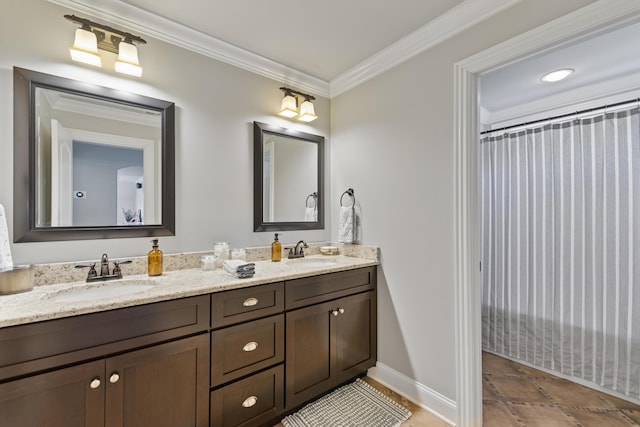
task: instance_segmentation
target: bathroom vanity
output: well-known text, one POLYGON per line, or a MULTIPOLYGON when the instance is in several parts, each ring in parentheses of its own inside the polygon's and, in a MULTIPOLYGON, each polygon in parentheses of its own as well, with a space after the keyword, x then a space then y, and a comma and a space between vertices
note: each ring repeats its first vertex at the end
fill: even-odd
MULTIPOLYGON (((89 304, 72 305, 54 315, 49 302, 41 310, 49 320, 30 321, 38 316, 9 319, 0 317, 0 322, 11 324, 0 329, 0 411, 3 425, 20 426, 42 425, 59 426, 255 426, 276 424, 282 416, 347 381, 366 372, 376 362, 376 262, 356 259, 344 260, 331 267, 315 268, 270 265, 277 263, 259 262, 256 280, 244 281, 224 276, 204 275, 202 271, 172 272, 160 288, 121 298, 125 308, 114 308, 107 302, 91 309, 89 304), (190 280, 191 284, 181 288, 178 283, 190 280), (168 282, 176 284, 173 297, 168 282)), ((27 294, 5 299, 15 308, 27 294)), ((44 289, 36 289, 34 296, 45 302, 44 289)))

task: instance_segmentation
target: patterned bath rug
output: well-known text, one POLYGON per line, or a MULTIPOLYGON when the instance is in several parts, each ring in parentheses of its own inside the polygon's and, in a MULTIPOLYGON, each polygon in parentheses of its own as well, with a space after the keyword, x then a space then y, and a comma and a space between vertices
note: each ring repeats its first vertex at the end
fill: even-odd
POLYGON ((325 396, 307 405, 297 412, 284 418, 281 423, 285 427, 397 427, 412 415, 410 411, 388 398, 361 379, 356 379, 356 381, 344 386, 325 396))

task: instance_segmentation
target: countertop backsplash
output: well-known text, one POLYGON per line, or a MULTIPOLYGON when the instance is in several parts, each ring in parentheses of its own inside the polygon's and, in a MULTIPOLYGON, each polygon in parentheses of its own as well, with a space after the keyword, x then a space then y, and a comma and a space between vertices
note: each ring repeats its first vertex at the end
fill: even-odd
MULTIPOLYGON (((94 260, 86 260, 70 263, 34 264, 34 282, 35 286, 84 281, 87 276, 87 269, 79 269, 74 266, 79 263, 96 262, 96 268, 99 268, 99 256, 94 260)), ((321 242, 319 243, 308 243, 309 248, 305 249, 305 255, 320 255, 320 246, 337 246, 341 255, 371 260, 379 262, 379 247, 351 244, 321 242)), ((207 251, 170 254, 164 252, 163 261, 164 271, 170 271, 199 268, 201 264, 201 255, 213 255, 213 250, 207 251)), ((118 260, 131 259, 132 263, 121 266, 124 277, 147 273, 147 255, 142 256, 123 258, 110 258, 110 261, 118 260)), ((271 246, 245 248, 247 262, 269 260, 271 256, 271 246)), ((288 249, 292 244, 283 244, 283 259, 287 259, 288 249)), ((110 262, 110 269, 114 264, 110 262)))

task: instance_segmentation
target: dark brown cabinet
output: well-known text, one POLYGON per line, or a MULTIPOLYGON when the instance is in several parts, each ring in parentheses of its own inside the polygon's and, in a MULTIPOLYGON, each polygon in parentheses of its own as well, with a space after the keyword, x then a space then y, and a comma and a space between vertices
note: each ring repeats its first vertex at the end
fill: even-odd
POLYGON ((209 296, 199 296, 0 329, 0 426, 22 427, 41 426, 86 426, 90 427, 141 426, 208 426, 209 335, 209 296))
POLYGON ((105 362, 106 413, 106 427, 129 427, 148 426, 161 427, 190 426, 208 426, 207 376, 209 359, 209 341, 207 335, 203 334, 195 337, 187 338, 108 358, 105 362))
POLYGON ((0 328, 0 426, 95 427, 185 426, 194 427, 252 427, 277 423, 281 416, 366 371, 376 360, 376 266, 265 284, 191 297, 4 328, 0 328))
POLYGON ((0 385, 0 425, 13 426, 42 426, 61 427, 84 426, 90 427, 111 426, 204 426, 208 425, 208 411, 206 374, 208 361, 208 340, 206 334, 151 347, 10 382, 0 385))
POLYGON ((104 361, 100 360, 66 368, 6 383, 0 385, 0 425, 16 427, 25 426, 71 427, 93 427, 104 426, 105 389, 104 384, 104 361))
MULTIPOLYGON (((376 292, 368 291, 286 312, 286 400, 286 409, 292 409, 361 374, 374 365, 376 360, 376 292)), ((339 283, 344 276, 338 274, 323 276, 321 280, 330 281, 335 278, 339 283)), ((327 287, 318 285, 318 289, 329 289, 336 284, 330 282, 327 287)), ((375 278, 371 278, 371 285, 375 287, 375 278)), ((309 293, 309 299, 316 299, 309 293)), ((295 284, 302 286, 302 282, 295 284)))

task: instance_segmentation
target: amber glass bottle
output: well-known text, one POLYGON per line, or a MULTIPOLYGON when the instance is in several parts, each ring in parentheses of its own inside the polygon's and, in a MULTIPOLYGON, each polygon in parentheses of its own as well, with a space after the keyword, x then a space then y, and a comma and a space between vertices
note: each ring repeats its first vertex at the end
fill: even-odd
POLYGON ((275 238, 271 246, 271 259, 273 262, 277 262, 281 261, 282 252, 281 245, 281 244, 278 239, 278 233, 275 233, 275 238))
POLYGON ((148 276, 157 276, 162 275, 163 271, 163 255, 162 251, 158 247, 158 239, 154 239, 152 242, 153 246, 151 251, 148 254, 148 276))

